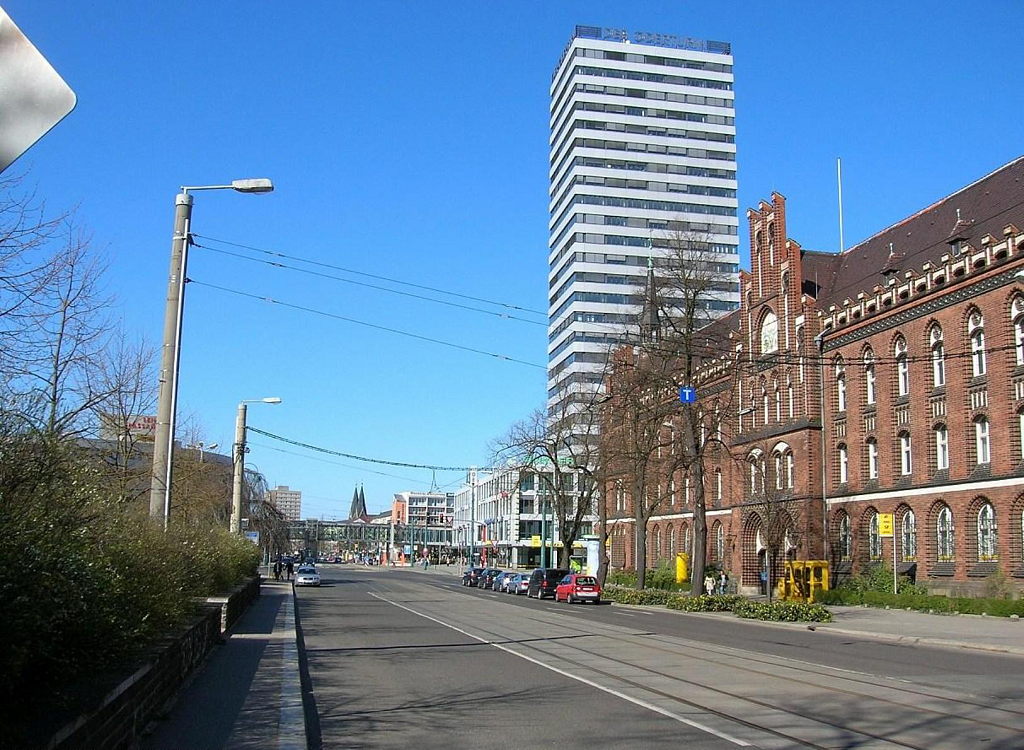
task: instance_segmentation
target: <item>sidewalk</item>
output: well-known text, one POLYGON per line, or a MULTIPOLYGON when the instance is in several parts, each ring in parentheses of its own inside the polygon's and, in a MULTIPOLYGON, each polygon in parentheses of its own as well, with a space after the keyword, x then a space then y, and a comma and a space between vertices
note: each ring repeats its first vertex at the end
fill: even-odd
POLYGON ((254 750, 258 749, 306 750, 306 740, 294 615, 294 597, 291 583, 263 579, 260 596, 226 635, 226 642, 214 651, 192 681, 182 691, 166 719, 153 724, 152 733, 142 739, 139 747, 145 750, 254 750))

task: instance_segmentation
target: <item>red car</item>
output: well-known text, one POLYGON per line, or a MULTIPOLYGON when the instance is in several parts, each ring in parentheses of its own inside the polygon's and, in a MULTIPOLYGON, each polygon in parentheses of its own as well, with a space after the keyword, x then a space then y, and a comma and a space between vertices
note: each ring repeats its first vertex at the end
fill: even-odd
POLYGON ((589 601, 599 605, 602 590, 596 578, 592 576, 579 574, 569 574, 562 578, 558 583, 555 589, 555 601, 566 601, 567 603, 584 602, 589 601))

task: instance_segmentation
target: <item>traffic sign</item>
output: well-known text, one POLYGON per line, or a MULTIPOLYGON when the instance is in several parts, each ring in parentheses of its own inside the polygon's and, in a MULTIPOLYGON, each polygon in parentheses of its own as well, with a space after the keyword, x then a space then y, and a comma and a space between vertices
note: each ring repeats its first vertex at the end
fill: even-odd
POLYGON ((884 537, 886 538, 894 536, 894 514, 888 513, 877 513, 878 521, 878 525, 879 537, 884 537))
POLYGON ((245 537, 254 544, 259 545, 260 535, 260 531, 245 531, 245 537))
POLYGON ((76 104, 75 94, 48 62, 14 23, 6 12, 0 7, 0 173, 4 170, 70 112, 76 104))
POLYGON ((697 390, 691 386, 684 386, 679 389, 679 400, 683 403, 693 403, 697 401, 697 390))

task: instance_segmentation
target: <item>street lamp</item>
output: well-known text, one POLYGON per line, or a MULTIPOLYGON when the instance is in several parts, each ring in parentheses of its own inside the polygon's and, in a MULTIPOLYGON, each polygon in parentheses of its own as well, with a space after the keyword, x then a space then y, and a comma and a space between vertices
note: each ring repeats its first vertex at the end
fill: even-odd
POLYGON ((244 471, 244 455, 246 451, 246 426, 247 404, 254 403, 281 404, 282 399, 277 397, 269 397, 260 399, 244 400, 239 402, 237 410, 234 448, 233 455, 233 476, 232 509, 229 529, 231 534, 238 534, 240 530, 243 479, 244 471))
POLYGON ((230 185, 183 186, 175 201, 175 217, 164 325, 158 398, 158 411, 154 440, 150 497, 150 517, 154 519, 162 517, 166 529, 170 513, 171 502, 171 482, 173 467, 173 449, 184 296, 184 284, 187 264, 193 198, 189 191, 229 189, 245 193, 264 193, 273 191, 273 184, 268 178, 234 180, 230 185))

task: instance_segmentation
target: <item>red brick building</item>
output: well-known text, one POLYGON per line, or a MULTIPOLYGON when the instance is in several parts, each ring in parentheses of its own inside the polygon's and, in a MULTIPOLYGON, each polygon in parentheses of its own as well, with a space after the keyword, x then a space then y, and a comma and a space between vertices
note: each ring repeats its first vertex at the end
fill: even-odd
MULTIPOLYGON (((777 193, 750 212, 751 270, 741 275, 742 308, 709 327, 707 340, 720 357, 709 361, 698 387, 706 434, 720 436, 721 445, 708 447, 703 463, 708 522, 708 560, 728 570, 743 590, 756 590, 774 547, 780 559, 828 559, 839 577, 883 563, 898 569, 939 592, 980 593, 1000 575, 1019 591, 1024 585, 1024 163, 1022 157, 838 255, 805 250, 788 235, 785 199, 777 193), (879 513, 895 515, 894 537, 879 536, 879 513)), ((693 500, 686 472, 674 471, 656 482, 666 498, 648 525, 647 561, 650 566, 691 548, 693 500)), ((628 481, 606 486, 613 566, 634 567, 628 481)))

